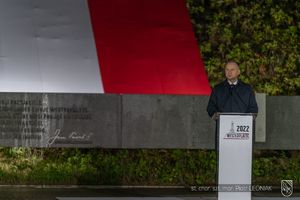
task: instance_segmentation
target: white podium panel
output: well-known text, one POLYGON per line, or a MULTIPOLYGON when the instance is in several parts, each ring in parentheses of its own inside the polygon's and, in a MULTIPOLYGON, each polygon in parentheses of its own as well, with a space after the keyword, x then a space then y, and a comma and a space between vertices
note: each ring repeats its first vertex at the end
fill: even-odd
POLYGON ((219 144, 218 165, 218 182, 219 186, 218 199, 221 200, 251 200, 251 184, 252 162, 252 149, 253 127, 253 116, 250 114, 221 114, 219 117, 219 126, 218 140, 219 144))

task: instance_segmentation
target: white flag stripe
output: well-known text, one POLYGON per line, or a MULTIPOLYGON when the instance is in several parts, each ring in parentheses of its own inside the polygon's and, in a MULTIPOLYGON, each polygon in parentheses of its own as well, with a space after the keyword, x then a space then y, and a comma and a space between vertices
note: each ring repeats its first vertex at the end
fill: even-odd
POLYGON ((80 93, 103 93, 103 88, 91 25, 88 7, 86 0, 0 0, 0 92, 47 92, 80 93))

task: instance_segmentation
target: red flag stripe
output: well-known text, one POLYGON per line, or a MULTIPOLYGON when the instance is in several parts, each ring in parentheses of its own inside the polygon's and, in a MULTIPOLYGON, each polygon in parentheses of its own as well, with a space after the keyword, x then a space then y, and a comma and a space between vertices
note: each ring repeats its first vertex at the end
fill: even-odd
POLYGON ((187 11, 184 0, 100 0, 88 0, 91 18, 98 56, 100 64, 100 68, 105 93, 169 94, 195 94, 208 95, 211 89, 208 82, 203 63, 201 59, 187 11))

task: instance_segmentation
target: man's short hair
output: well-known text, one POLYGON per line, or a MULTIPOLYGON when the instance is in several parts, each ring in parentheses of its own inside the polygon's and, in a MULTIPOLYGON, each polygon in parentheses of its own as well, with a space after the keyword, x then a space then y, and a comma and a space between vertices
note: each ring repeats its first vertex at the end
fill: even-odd
POLYGON ((232 60, 229 60, 229 62, 228 60, 224 66, 224 68, 229 64, 236 64, 239 69, 239 65, 236 61, 232 60))

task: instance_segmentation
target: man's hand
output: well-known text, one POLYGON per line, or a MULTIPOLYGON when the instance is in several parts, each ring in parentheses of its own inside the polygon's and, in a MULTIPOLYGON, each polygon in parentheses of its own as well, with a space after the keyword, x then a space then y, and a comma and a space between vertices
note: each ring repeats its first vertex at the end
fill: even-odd
POLYGON ((221 113, 217 112, 213 114, 215 115, 212 116, 212 119, 217 120, 219 119, 219 114, 221 113))
POLYGON ((257 117, 258 113, 252 113, 252 114, 254 121, 257 117))

